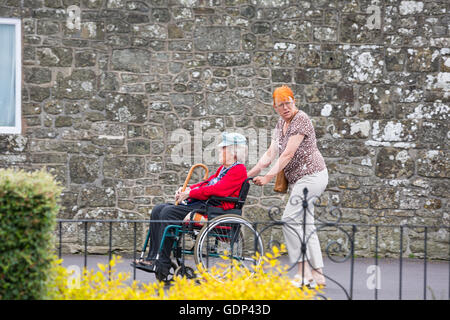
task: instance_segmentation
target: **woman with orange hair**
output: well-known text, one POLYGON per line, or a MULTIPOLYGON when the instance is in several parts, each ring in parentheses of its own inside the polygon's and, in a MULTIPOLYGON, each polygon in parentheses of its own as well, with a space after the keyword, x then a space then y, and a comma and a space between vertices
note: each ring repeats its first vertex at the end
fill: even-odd
POLYGON ((270 146, 258 162, 248 173, 249 177, 259 174, 261 170, 276 162, 265 176, 258 176, 253 179, 254 184, 262 186, 268 183, 283 170, 289 185, 290 196, 282 217, 282 221, 286 222, 282 228, 288 251, 289 259, 292 264, 298 263, 298 272, 293 283, 299 286, 305 285, 312 286, 316 284, 325 285, 325 278, 322 271, 323 263, 321 250, 314 224, 314 202, 324 191, 328 183, 328 173, 324 159, 317 147, 315 131, 311 121, 306 113, 296 108, 293 91, 287 86, 282 86, 275 89, 273 95, 273 106, 280 117, 275 129, 275 134, 270 146), (305 257, 301 250, 303 237, 303 213, 302 202, 295 199, 299 197, 303 198, 303 189, 307 187, 308 208, 306 214, 306 227, 305 231, 306 247, 306 258, 309 263, 304 263, 305 257))

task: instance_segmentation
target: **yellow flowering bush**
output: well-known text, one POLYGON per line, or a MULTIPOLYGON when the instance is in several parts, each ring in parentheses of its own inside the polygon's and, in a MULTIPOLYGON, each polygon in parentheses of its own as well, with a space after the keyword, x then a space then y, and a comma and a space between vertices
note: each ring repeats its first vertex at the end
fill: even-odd
POLYGON ((49 290, 48 299, 57 300, 137 300, 158 299, 159 290, 163 290, 163 284, 157 283, 148 285, 144 283, 141 288, 138 283, 134 280, 130 286, 126 282, 130 277, 129 273, 118 272, 115 268, 116 264, 122 262, 121 257, 117 256, 113 256, 112 260, 110 261, 109 266, 104 264, 98 264, 100 271, 96 271, 83 269, 83 273, 79 278, 70 271, 61 265, 62 260, 55 260, 52 270, 52 280, 49 284, 49 290))
MULTIPOLYGON (((134 280, 130 285, 125 282, 131 278, 130 273, 117 272, 115 268, 116 264, 121 262, 121 257, 114 256, 109 265, 98 264, 100 271, 95 272, 84 270, 81 279, 72 278, 67 269, 61 266, 61 260, 55 262, 53 269, 53 280, 50 284, 50 293, 47 299, 117 300, 251 300, 310 300, 315 298, 318 291, 306 288, 300 289, 294 286, 287 275, 287 266, 281 266, 278 260, 283 250, 274 247, 272 253, 268 253, 262 257, 262 263, 251 270, 241 266, 234 260, 228 265, 224 263, 218 265, 207 272, 199 266, 195 279, 189 279, 185 277, 175 277, 168 289, 163 282, 147 283, 140 283, 134 280)), ((223 257, 225 261, 228 257, 223 257)))

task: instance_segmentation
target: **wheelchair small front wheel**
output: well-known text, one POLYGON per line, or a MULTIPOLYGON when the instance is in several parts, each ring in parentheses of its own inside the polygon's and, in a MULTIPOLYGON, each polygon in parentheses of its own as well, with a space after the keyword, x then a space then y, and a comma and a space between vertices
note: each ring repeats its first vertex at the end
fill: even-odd
POLYGON ((175 271, 174 273, 174 277, 178 276, 180 277, 184 277, 184 276, 188 279, 192 279, 196 278, 195 272, 193 268, 185 266, 179 266, 175 271))
POLYGON ((208 272, 214 267, 218 267, 220 262, 221 274, 216 274, 218 279, 224 277, 229 270, 236 263, 241 267, 253 270, 252 266, 261 264, 263 253, 263 244, 260 235, 249 220, 241 216, 234 214, 226 214, 217 217, 206 223, 202 228, 197 236, 194 248, 194 260, 197 265, 201 264, 202 268, 208 272))

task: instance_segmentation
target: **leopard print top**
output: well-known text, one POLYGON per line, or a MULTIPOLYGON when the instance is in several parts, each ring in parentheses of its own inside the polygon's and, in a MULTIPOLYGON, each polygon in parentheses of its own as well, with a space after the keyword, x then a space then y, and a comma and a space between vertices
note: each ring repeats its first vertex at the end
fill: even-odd
POLYGON ((317 147, 315 131, 311 121, 306 113, 300 110, 299 110, 292 120, 287 129, 285 134, 283 134, 283 127, 285 122, 281 117, 277 124, 275 136, 277 141, 279 156, 283 153, 286 148, 289 138, 295 135, 304 135, 304 138, 293 157, 284 169, 285 175, 289 183, 292 184, 296 182, 304 176, 322 171, 326 168, 325 162, 320 152, 317 147))

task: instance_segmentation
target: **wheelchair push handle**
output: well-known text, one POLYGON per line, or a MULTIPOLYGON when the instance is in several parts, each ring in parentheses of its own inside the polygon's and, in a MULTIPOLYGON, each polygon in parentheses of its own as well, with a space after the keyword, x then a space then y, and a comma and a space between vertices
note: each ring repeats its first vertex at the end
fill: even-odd
MULTIPOLYGON (((203 180, 207 180, 209 173, 208 167, 205 165, 201 163, 197 163, 199 164, 194 164, 190 169, 184 183, 182 188, 182 192, 185 191, 186 188, 188 184, 195 169, 195 168, 200 167, 201 167, 205 170, 205 174, 203 180)), ((176 201, 175 205, 178 205, 178 201, 176 201)))

